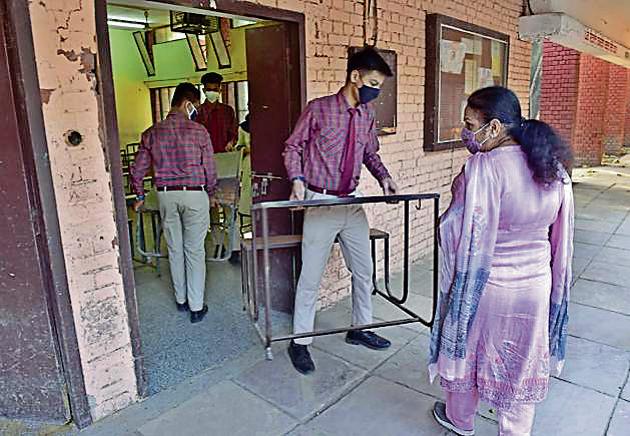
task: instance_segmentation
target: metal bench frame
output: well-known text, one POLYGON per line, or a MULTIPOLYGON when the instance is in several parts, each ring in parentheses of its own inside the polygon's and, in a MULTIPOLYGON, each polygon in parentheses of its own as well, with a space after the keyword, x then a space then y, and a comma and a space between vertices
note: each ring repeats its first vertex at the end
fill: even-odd
POLYGON ((251 240, 242 242, 242 283, 243 303, 264 346, 267 360, 273 359, 271 343, 302 338, 328 335, 366 329, 371 329, 417 323, 432 327, 434 320, 437 303, 438 283, 438 250, 439 194, 435 193, 383 196, 354 197, 301 201, 278 201, 257 203, 252 208, 253 223, 252 228, 253 236, 251 240), (371 229, 371 248, 372 254, 374 295, 378 295, 388 301, 406 314, 407 318, 372 323, 367 325, 351 326, 313 331, 308 333, 273 336, 273 329, 271 317, 270 254, 271 249, 296 247, 301 245, 301 235, 270 236, 268 211, 274 209, 286 209, 328 206, 343 206, 382 203, 397 204, 402 202, 404 207, 403 278, 403 287, 400 297, 396 296, 390 287, 390 261, 389 233, 371 229), (409 249, 410 227, 410 202, 417 202, 416 210, 420 210, 423 201, 433 201, 433 297, 431 318, 427 320, 404 306, 409 296, 409 249), (384 241, 384 290, 379 288, 377 284, 376 242, 380 239, 384 241), (264 326, 260 325, 258 273, 260 267, 257 252, 262 249, 262 303, 264 307, 264 326), (262 236, 257 237, 257 218, 260 218, 262 236))

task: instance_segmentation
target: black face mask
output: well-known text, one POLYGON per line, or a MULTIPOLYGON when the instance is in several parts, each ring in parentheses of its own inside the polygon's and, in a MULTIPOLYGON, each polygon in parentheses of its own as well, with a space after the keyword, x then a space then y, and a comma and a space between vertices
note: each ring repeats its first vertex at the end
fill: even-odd
POLYGON ((372 87, 364 84, 359 90, 359 99, 361 104, 366 104, 375 99, 379 96, 380 92, 379 88, 372 87))

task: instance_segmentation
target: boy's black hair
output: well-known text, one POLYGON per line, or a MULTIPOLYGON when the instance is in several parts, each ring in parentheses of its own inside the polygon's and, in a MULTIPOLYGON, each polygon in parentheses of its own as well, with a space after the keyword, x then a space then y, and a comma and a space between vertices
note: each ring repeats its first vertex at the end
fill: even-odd
POLYGON ((388 64, 374 48, 367 46, 349 56, 347 66, 347 79, 348 81, 353 70, 364 71, 378 71, 387 77, 391 77, 393 74, 388 64))
POLYGON ((187 82, 182 83, 178 84, 173 94, 171 103, 172 107, 177 107, 181 105, 186 99, 193 103, 200 101, 201 95, 200 91, 196 86, 191 83, 187 82))
POLYGON ((201 83, 204 85, 209 84, 218 84, 222 83, 223 79, 223 76, 215 72, 211 72, 203 75, 201 79, 201 83))

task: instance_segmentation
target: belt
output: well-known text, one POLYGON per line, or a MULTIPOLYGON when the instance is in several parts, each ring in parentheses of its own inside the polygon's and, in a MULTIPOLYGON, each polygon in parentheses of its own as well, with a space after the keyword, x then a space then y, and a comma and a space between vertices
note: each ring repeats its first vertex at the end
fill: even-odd
POLYGON ((168 186, 156 187, 157 191, 161 192, 174 191, 203 191, 205 190, 204 186, 189 186, 176 185, 172 186, 168 186))
POLYGON ((308 186, 307 184, 307 189, 317 193, 334 196, 341 197, 347 197, 351 196, 351 192, 345 192, 334 190, 330 190, 317 187, 309 184, 308 186))

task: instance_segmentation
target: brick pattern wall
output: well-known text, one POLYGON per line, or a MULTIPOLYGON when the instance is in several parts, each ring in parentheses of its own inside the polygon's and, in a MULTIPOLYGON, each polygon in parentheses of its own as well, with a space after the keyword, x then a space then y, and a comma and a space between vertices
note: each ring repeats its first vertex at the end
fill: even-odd
POLYGON ((124 407, 137 399, 137 390, 122 280, 119 268, 119 254, 109 174, 100 133, 102 129, 97 97, 97 81, 94 74, 96 45, 93 3, 68 0, 60 0, 55 2, 31 2, 30 7, 35 53, 43 104, 43 111, 52 175, 53 179, 69 286, 87 395, 93 419, 98 419, 124 407), (66 132, 77 129, 84 138, 82 145, 70 147, 65 140, 66 132))
POLYGON ((628 85, 626 91, 626 95, 625 106, 626 108, 625 119, 624 136, 623 143, 625 147, 630 147, 630 69, 626 70, 627 77, 627 81, 628 85))
MULTIPOLYGON (((96 78, 91 74, 96 51, 93 3, 76 0, 57 0, 54 6, 47 6, 48 2, 31 2, 31 9, 38 71, 45 103, 43 107, 72 299, 86 383, 94 417, 99 418, 125 406, 137 396, 123 293, 117 259, 116 231, 113 216, 110 182, 99 132, 102 127, 98 104, 96 78), (66 130, 80 128, 85 138, 84 145, 71 149, 62 138, 66 130)), ((507 0, 481 3, 464 0, 381 0, 379 4, 379 47, 398 51, 398 133, 382 138, 382 157, 403 192, 438 192, 442 194, 442 210, 450 200, 449 188, 452 178, 459 172, 466 157, 466 151, 423 153, 423 132, 425 65, 434 61, 425 57, 425 18, 427 13, 441 13, 511 35, 508 84, 520 97, 525 114, 528 110, 528 94, 530 45, 517 39, 518 20, 523 6, 522 0, 507 0)), ((259 0, 252 3, 304 13, 306 18, 306 39, 307 85, 309 99, 336 92, 345 80, 347 46, 362 45, 363 0, 259 0)), ((402 207, 367 207, 372 225, 392 233, 392 272, 400 267, 402 255, 402 207)), ((432 244, 431 204, 424 204, 421 210, 414 213, 411 222, 411 259, 415 260, 429 252, 432 244)), ((326 305, 349 292, 349 275, 336 252, 330 263, 324 280, 321 304, 326 305)), ((379 193, 378 185, 365 171, 361 187, 365 194, 379 193)))
POLYGON ((625 136, 626 113, 628 104, 628 90, 630 86, 628 73, 630 70, 614 64, 609 64, 609 71, 606 108, 605 113, 603 139, 603 148, 605 153, 613 155, 620 155, 623 147, 625 136))
POLYGON ((540 118, 554 127, 564 140, 570 143, 572 141, 576 115, 579 81, 579 68, 580 52, 546 41, 543 47, 543 74, 541 87, 540 108, 540 118))
POLYGON ((600 165, 604 153, 613 154, 621 154, 624 143, 630 145, 630 70, 602 60, 550 42, 545 42, 543 50, 543 76, 541 90, 541 119, 551 124, 573 147, 576 159, 575 165, 600 165))
POLYGON ((573 141, 577 165, 600 165, 603 153, 603 143, 605 112, 608 96, 607 91, 609 75, 609 63, 583 53, 580 57, 579 90, 577 105, 577 113, 573 141))

